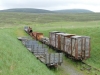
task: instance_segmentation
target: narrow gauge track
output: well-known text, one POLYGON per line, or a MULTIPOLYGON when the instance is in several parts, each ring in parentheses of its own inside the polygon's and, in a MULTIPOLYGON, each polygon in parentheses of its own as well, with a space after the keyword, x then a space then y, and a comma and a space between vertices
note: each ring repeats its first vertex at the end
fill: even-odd
POLYGON ((100 72, 100 70, 96 68, 95 68, 92 66, 88 64, 83 61, 81 61, 81 64, 86 66, 87 67, 82 66, 84 67, 80 70, 86 70, 91 71, 92 69, 98 72, 100 72))
MULTIPOLYGON (((49 48, 51 48, 57 51, 57 52, 63 52, 63 51, 60 50, 58 48, 56 48, 49 43, 48 43, 48 40, 50 42, 49 38, 43 38, 43 33, 40 33, 39 36, 35 34, 36 35, 32 34, 33 33, 32 28, 29 27, 26 27, 24 29, 25 32, 28 33, 32 38, 35 39, 41 42, 42 43, 50 47, 49 48), (42 39, 42 40, 41 40, 42 39)), ((85 69, 89 71, 93 69, 99 72, 100 72, 100 70, 96 68, 95 68, 90 65, 84 62, 84 60, 82 59, 77 61, 82 61, 80 62, 83 65, 83 64, 88 67, 83 67, 83 69, 80 70, 85 70, 85 69)), ((74 56, 73 56, 64 52, 64 53, 68 57, 76 61, 76 60, 74 56)), ((90 57, 90 54, 89 55, 87 58, 89 58, 90 57)), ((89 50, 89 53, 90 53, 90 50, 89 50)), ((90 44, 90 43, 89 43, 90 44)), ((90 48, 89 48, 90 49, 90 48)))
MULTIPOLYGON (((80 70, 84 71, 82 70, 88 70, 89 72, 93 69, 98 72, 100 72, 100 70, 96 68, 93 67, 82 60, 78 61, 77 61, 74 59, 75 58, 69 55, 66 56, 71 59, 74 60, 76 61, 74 62, 80 62, 81 66, 82 68, 80 70), (81 65, 86 65, 84 66, 81 65)), ((42 41, 39 41, 42 43, 46 45, 50 48, 58 52, 63 52, 54 47, 42 41)), ((65 53, 64 52, 65 56, 67 55, 65 53)))
MULTIPOLYGON (((73 60, 75 60, 75 62, 80 62, 82 66, 83 65, 86 65, 84 66, 83 67, 81 70, 86 70, 91 71, 93 69, 99 72, 100 72, 100 70, 96 68, 93 67, 85 62, 83 61, 85 60, 82 60, 78 61, 74 59, 75 58, 71 56, 67 54, 67 55, 64 53, 65 55, 66 56, 69 58, 73 60), (85 68, 85 66, 86 66, 86 67, 85 68)), ((54 47, 42 41, 39 41, 42 43, 46 45, 50 48, 58 52, 63 52, 54 47)))

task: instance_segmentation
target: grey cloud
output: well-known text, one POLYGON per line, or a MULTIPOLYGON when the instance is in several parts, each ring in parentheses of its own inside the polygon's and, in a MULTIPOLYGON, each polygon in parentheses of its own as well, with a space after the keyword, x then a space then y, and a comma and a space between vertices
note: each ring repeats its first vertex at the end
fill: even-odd
POLYGON ((48 1, 44 0, 39 0, 41 1, 37 0, 38 1, 34 0, 36 1, 31 0, 27 1, 26 0, 24 1, 25 0, 21 1, 15 1, 17 0, 13 1, 15 0, 9 0, 11 1, 7 1, 3 2, 3 6, 7 6, 5 7, 10 8, 14 7, 12 8, 16 7, 14 8, 19 7, 38 7, 36 8, 40 7, 39 8, 45 7, 49 7, 62 5, 66 5, 68 4, 62 1, 50 1, 46 0, 48 1))
POLYGON ((73 9, 74 8, 78 5, 83 5, 84 8, 86 5, 89 6, 99 6, 100 5, 100 1, 98 0, 0 0, 0 7, 8 9, 9 8, 40 8, 41 10, 41 8, 45 9, 49 9, 54 10, 55 9, 59 9, 59 7, 62 7, 63 10, 63 6, 65 8, 69 8, 69 6, 73 5, 73 9))

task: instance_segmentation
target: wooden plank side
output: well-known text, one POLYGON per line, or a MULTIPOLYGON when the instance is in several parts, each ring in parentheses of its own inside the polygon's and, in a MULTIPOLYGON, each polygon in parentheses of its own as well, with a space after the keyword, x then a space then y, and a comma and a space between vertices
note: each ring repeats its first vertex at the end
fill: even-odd
POLYGON ((63 53, 59 53, 59 63, 62 63, 63 61, 63 53))
POLYGON ((76 39, 72 39, 72 46, 71 51, 71 55, 75 57, 76 45, 76 39))
POLYGON ((46 54, 45 55, 45 63, 48 64, 49 64, 50 60, 49 62, 49 57, 50 57, 48 53, 46 54))
POLYGON ((65 43, 64 47, 65 45, 65 50, 63 50, 69 54, 71 54, 71 38, 65 37, 65 43))
POLYGON ((86 38, 86 46, 85 44, 86 48, 85 53, 85 57, 89 57, 91 55, 89 54, 90 48, 90 42, 89 44, 90 40, 89 38, 86 38))
POLYGON ((54 63, 54 53, 51 53, 50 56, 50 64, 54 63))

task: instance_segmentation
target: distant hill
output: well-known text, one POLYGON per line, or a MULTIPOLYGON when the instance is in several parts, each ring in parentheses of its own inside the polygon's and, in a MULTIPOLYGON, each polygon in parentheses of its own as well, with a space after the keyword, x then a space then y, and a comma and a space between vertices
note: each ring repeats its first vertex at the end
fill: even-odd
POLYGON ((32 13, 94 13, 92 11, 84 9, 73 9, 59 10, 53 11, 41 9, 27 8, 14 8, 16 9, 12 9, 0 10, 0 12, 19 12, 32 13))
POLYGON ((17 8, 13 9, 1 10, 0 12, 20 12, 33 13, 54 13, 52 11, 41 9, 28 8, 17 8))
POLYGON ((89 10, 83 9, 68 9, 64 10, 58 10, 53 12, 60 13, 92 13, 94 12, 89 10))

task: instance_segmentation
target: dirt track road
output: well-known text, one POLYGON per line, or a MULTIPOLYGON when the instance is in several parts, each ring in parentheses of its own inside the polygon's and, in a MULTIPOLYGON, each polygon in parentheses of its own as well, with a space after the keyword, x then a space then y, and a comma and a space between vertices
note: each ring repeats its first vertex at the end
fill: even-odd
POLYGON ((64 71, 65 72, 70 75, 85 75, 81 70, 79 71, 72 65, 65 61, 64 60, 61 66, 61 67, 64 71))

